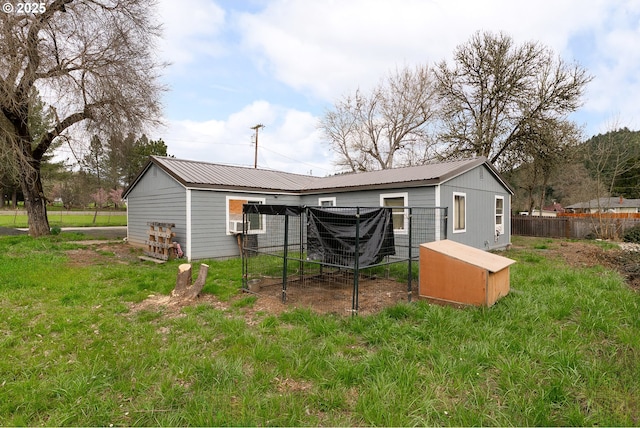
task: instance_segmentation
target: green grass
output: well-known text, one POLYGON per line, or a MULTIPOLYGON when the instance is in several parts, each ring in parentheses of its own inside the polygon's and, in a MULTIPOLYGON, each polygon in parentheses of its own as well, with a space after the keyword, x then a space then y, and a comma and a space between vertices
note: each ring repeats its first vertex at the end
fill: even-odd
POLYGON ((557 242, 514 239, 520 248, 504 254, 519 261, 512 266, 511 293, 491 308, 456 309, 419 302, 391 307, 376 315, 351 317, 320 315, 304 309, 290 309, 279 315, 255 311, 256 297, 237 295, 242 283, 239 260, 211 261, 205 290, 230 303, 225 311, 203 303, 182 309, 181 316, 172 316, 162 307, 133 312, 128 307, 152 294, 168 294, 175 284, 178 260, 163 265, 136 263, 130 265, 106 261, 84 267, 67 263, 67 251, 80 248, 64 235, 35 239, 25 236, 0 238, 0 414, 0 425, 95 426, 199 425, 342 426, 366 425, 491 426, 591 425, 628 426, 640 424, 640 296, 626 286, 620 276, 603 268, 575 269, 547 257, 536 245, 554 246, 557 242))
MULTIPOLYGON (((51 227, 57 226, 62 227, 108 226, 127 226, 127 214, 120 211, 109 214, 101 213, 95 217, 95 223, 93 214, 70 214, 66 212, 48 212, 48 218, 51 227)), ((26 214, 6 214, 0 215, 0 227, 23 228, 28 228, 28 220, 26 214)))

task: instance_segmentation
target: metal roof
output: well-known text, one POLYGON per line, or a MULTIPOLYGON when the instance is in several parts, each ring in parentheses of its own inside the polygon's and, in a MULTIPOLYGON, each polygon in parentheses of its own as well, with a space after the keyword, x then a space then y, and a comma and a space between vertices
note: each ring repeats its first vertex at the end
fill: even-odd
POLYGON ((183 160, 174 158, 151 156, 151 162, 156 164, 186 187, 213 188, 255 189, 298 192, 301 187, 319 178, 311 176, 268 170, 216 164, 198 161, 183 160))
POLYGON ((640 199, 628 199, 620 197, 604 197, 599 199, 594 199, 586 202, 582 202, 570 205, 564 208, 571 209, 595 209, 599 207, 604 209, 619 208, 640 208, 640 199))
POLYGON ((483 157, 434 163, 416 166, 357 173, 347 173, 324 177, 317 177, 270 170, 233 166, 165 157, 151 156, 149 161, 125 193, 125 197, 152 164, 156 165, 186 187, 257 191, 272 191, 310 194, 325 192, 337 192, 398 187, 412 187, 441 184, 484 163, 500 182, 512 193, 512 189, 502 178, 496 169, 483 157))
POLYGON ((396 187, 400 184, 407 187, 412 187, 424 185, 435 185, 446 181, 473 168, 486 162, 486 157, 477 157, 479 158, 432 163, 416 166, 347 174, 329 176, 310 183, 304 190, 308 192, 321 191, 341 191, 385 187, 396 187))

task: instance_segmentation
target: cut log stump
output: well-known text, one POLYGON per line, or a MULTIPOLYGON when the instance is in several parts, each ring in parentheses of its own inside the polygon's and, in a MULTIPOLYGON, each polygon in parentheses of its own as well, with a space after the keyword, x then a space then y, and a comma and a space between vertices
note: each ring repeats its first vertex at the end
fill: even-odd
POLYGON ((186 299, 188 300, 197 298, 205 284, 209 266, 205 264, 201 264, 200 267, 197 280, 192 284, 192 264, 181 264, 178 268, 178 272, 175 287, 171 294, 172 298, 186 299))

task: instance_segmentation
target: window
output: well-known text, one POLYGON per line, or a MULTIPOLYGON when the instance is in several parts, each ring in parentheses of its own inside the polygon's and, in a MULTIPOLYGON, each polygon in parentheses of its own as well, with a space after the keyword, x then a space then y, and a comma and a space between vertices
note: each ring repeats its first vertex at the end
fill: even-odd
POLYGON ((466 194, 462 193, 453 192, 453 232, 457 233, 466 232, 466 194))
POLYGON ((318 205, 322 207, 329 207, 336 206, 336 197, 326 197, 322 198, 318 198, 318 205))
POLYGON ((505 233, 504 232, 504 196, 495 196, 495 230, 501 234, 505 233))
POLYGON ((408 206, 408 193, 396 193, 394 194, 384 194, 380 195, 380 205, 383 207, 403 207, 401 208, 392 208, 392 215, 394 232, 399 233, 408 233, 408 215, 407 211, 404 207, 408 206))
MULTIPOLYGON (((231 234, 244 230, 242 225, 243 215, 243 204, 264 204, 266 199, 260 198, 251 198, 227 196, 227 233, 231 234)), ((248 224, 246 229, 251 233, 264 233, 264 226, 263 215, 257 214, 248 214, 247 217, 248 224)))

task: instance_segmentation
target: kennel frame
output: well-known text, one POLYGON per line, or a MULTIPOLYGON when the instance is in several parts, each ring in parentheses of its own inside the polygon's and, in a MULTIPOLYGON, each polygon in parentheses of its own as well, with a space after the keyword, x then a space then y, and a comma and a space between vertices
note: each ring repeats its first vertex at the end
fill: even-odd
POLYGON ((262 204, 244 204, 243 209, 243 231, 238 237, 241 244, 242 266, 242 286, 245 291, 252 291, 249 282, 254 274, 250 261, 257 256, 269 256, 281 259, 281 290, 280 297, 283 304, 287 302, 290 282, 294 276, 301 281, 307 279, 308 270, 313 267, 322 275, 325 270, 335 269, 352 274, 353 278, 351 297, 351 314, 357 314, 359 309, 360 285, 361 273, 371 268, 401 263, 407 263, 406 299, 410 302, 412 298, 414 277, 413 268, 418 265, 419 251, 419 244, 447 238, 447 207, 412 207, 408 206, 380 207, 329 207, 262 204), (403 209, 406 228, 400 232, 394 231, 394 247, 395 255, 383 257, 379 262, 361 265, 361 256, 353 257, 353 265, 342 263, 333 263, 322 260, 311 260, 307 257, 309 247, 307 238, 310 209, 321 209, 336 213, 353 213, 354 255, 359 254, 363 240, 361 233, 361 216, 374 210, 387 210, 393 223, 393 213, 403 209), (246 229, 250 221, 260 225, 257 232, 246 229), (296 264, 296 274, 292 275, 289 268, 296 264))

